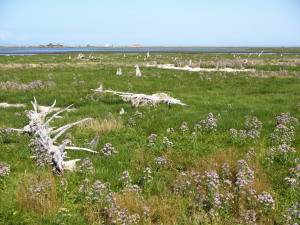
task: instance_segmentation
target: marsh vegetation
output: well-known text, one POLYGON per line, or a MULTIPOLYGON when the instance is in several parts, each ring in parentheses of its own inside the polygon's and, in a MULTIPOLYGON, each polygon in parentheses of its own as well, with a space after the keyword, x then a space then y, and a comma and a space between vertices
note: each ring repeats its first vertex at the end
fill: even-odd
POLYGON ((96 55, 87 59, 73 60, 77 55, 50 55, 18 56, 0 56, 0 103, 9 103, 11 107, 0 107, 0 223, 7 224, 292 224, 299 223, 300 201, 300 140, 299 135, 300 99, 300 57, 295 54, 275 55, 241 54, 149 54, 120 54, 96 55), (61 174, 53 173, 51 164, 46 160, 42 162, 32 157, 36 152, 32 140, 33 136, 16 132, 9 128, 21 128, 28 124, 24 111, 33 109, 30 103, 35 96, 42 106, 50 106, 56 98, 59 109, 74 104, 75 110, 62 113, 62 118, 51 121, 51 126, 58 127, 87 118, 94 119, 73 127, 58 139, 59 144, 67 138, 74 146, 94 149, 98 154, 76 151, 68 152, 70 159, 83 159, 78 162, 76 171, 65 171, 61 174), (135 107, 110 93, 92 92, 102 84, 106 89, 150 95, 154 93, 165 93, 184 102, 187 106, 161 104, 135 107), (173 64, 178 67, 253 69, 245 72, 206 71, 194 72, 181 70, 163 69, 148 65, 173 64), (139 65, 141 76, 136 77, 135 64, 139 65), (122 74, 116 75, 118 68, 122 68, 122 74), (25 104, 20 107, 13 107, 13 104, 25 104))

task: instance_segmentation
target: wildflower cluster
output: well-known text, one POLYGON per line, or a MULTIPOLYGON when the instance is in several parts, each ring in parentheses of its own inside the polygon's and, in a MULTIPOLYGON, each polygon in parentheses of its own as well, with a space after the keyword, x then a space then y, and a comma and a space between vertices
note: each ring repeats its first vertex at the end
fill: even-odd
POLYGON ((136 194, 139 198, 139 193, 143 190, 137 185, 133 185, 129 172, 125 171, 122 176, 119 180, 124 183, 124 189, 122 190, 123 196, 113 192, 110 188, 110 183, 103 183, 98 180, 96 180, 92 185, 89 180, 85 179, 79 189, 79 192, 83 198, 85 203, 89 204, 89 207, 95 207, 96 211, 101 207, 104 221, 108 224, 139 224, 145 218, 150 217, 150 209, 146 206, 141 207, 141 213, 136 213, 130 214, 130 212, 125 208, 120 207, 116 200, 121 198, 130 192, 136 194))
POLYGON ((19 137, 20 137, 19 133, 10 128, 3 127, 1 128, 0 129, 0 143, 15 143, 19 142, 19 137))
POLYGON ((30 186, 29 191, 34 195, 41 195, 45 194, 51 189, 51 185, 52 185, 51 181, 46 181, 48 182, 43 182, 39 184, 36 185, 34 184, 30 186))
POLYGON ((200 172, 194 171, 181 172, 179 178, 174 182, 176 183, 173 187, 174 194, 183 196, 187 196, 196 203, 198 207, 203 208, 207 213, 211 220, 217 221, 219 214, 222 214, 235 207, 235 203, 240 205, 241 209, 240 219, 243 224, 255 224, 259 216, 274 209, 275 202, 272 196, 267 191, 257 195, 255 190, 250 188, 254 180, 254 171, 250 168, 245 160, 238 160, 238 171, 236 175, 233 175, 230 171, 229 165, 226 163, 223 164, 219 172, 211 170, 212 171, 205 171, 203 175, 200 172), (260 210, 258 215, 255 210, 260 210))
POLYGON ((122 190, 123 194, 129 193, 129 192, 137 194, 139 197, 139 195, 142 191, 142 189, 137 185, 132 184, 132 180, 130 175, 128 171, 124 171, 121 178, 119 178, 119 181, 122 181, 124 184, 124 189, 122 190))
POLYGON ((173 142, 169 141, 170 140, 166 137, 163 137, 162 143, 164 143, 162 144, 168 148, 172 147, 173 146, 173 142))
POLYGON ((190 130, 189 129, 189 128, 186 122, 183 122, 179 129, 182 133, 184 133, 190 130))
POLYGON ((245 224, 256 224, 257 219, 257 215, 255 211, 256 210, 250 209, 252 210, 245 210, 241 212, 240 216, 241 218, 240 223, 245 224))
POLYGON ((119 178, 119 181, 123 181, 123 182, 125 186, 126 187, 130 185, 131 185, 132 181, 131 177, 128 171, 124 171, 121 178, 119 178))
POLYGON ((244 141, 250 140, 248 141, 253 141, 259 138, 260 138, 260 130, 262 127, 262 122, 257 119, 257 117, 251 117, 247 116, 244 123, 245 127, 245 130, 239 130, 239 131, 233 128, 232 127, 229 131, 230 137, 233 141, 243 142, 244 141))
POLYGON ((43 168, 47 165, 51 163, 51 157, 48 152, 46 148, 41 145, 38 141, 37 138, 33 138, 32 140, 31 138, 29 145, 28 143, 28 147, 33 151, 33 156, 36 160, 37 162, 37 166, 43 168))
POLYGON ((161 157, 158 157, 154 159, 155 162, 158 166, 167 164, 167 160, 165 156, 161 157))
POLYGON ((229 131, 230 138, 234 141, 242 142, 245 141, 249 140, 249 141, 258 139, 260 136, 260 131, 255 129, 247 130, 239 130, 239 131, 233 128, 232 127, 229 131))
POLYGON ((153 179, 154 178, 150 175, 152 174, 151 169, 147 167, 148 168, 145 168, 144 172, 143 170, 144 176, 139 180, 144 182, 146 183, 150 183, 153 179))
POLYGON ((100 150, 101 153, 106 156, 111 156, 113 154, 117 154, 118 152, 118 150, 117 152, 113 146, 112 148, 112 144, 108 143, 107 142, 104 146, 104 148, 100 150))
POLYGON ((77 171, 81 173, 93 173, 94 168, 93 165, 93 164, 89 158, 85 158, 80 166, 78 167, 77 171))
POLYGON ((290 146, 286 144, 283 144, 276 147, 272 147, 269 151, 267 155, 267 156, 266 160, 270 163, 276 162, 285 163, 290 161, 296 151, 295 152, 295 148, 290 146))
POLYGON ((277 125, 273 133, 271 133, 269 139, 272 144, 282 144, 286 143, 287 144, 291 144, 294 140, 295 129, 294 126, 290 126, 290 127, 283 125, 285 124, 280 124, 278 125, 277 125))
POLYGON ((108 211, 108 214, 111 219, 111 224, 139 224, 140 220, 140 215, 136 213, 131 215, 129 214, 128 210, 120 208, 121 207, 116 204, 112 204, 112 207, 106 211, 108 211))
POLYGON ((0 90, 7 90, 11 89, 16 90, 27 90, 38 89, 50 87, 55 85, 55 83, 50 81, 47 81, 43 83, 41 80, 33 80, 35 81, 28 83, 30 84, 24 84, 22 83, 20 84, 16 82, 8 81, 4 82, 0 82, 0 90))
POLYGON ((155 145, 155 141, 157 136, 156 134, 152 134, 148 137, 149 139, 148 146, 153 147, 157 146, 155 145))
POLYGON ((110 184, 108 183, 102 183, 98 180, 97 179, 88 190, 87 200, 91 202, 101 202, 105 199, 107 201, 111 201, 112 199, 110 193, 111 195, 110 184))
POLYGON ((296 118, 291 116, 289 112, 285 113, 283 113, 279 116, 276 116, 275 119, 276 124, 282 124, 288 126, 294 126, 299 125, 299 120, 296 118))
POLYGON ((300 159, 298 158, 297 157, 294 161, 295 167, 294 167, 290 169, 290 173, 289 177, 287 177, 286 176, 285 181, 288 185, 290 187, 297 191, 300 191, 300 159))
POLYGON ((9 176, 10 172, 10 165, 5 162, 0 162, 0 178, 9 176))
POLYGON ((204 171, 205 174, 203 178, 204 184, 206 191, 207 195, 209 196, 213 196, 214 193, 216 193, 219 187, 220 186, 218 173, 214 171, 204 171))
POLYGON ((257 119, 259 118, 255 117, 246 116, 245 122, 244 123, 246 130, 257 129, 258 129, 258 130, 262 128, 262 122, 257 119))
POLYGON ((300 203, 298 202, 296 202, 293 206, 286 211, 283 216, 284 216, 284 220, 285 224, 291 225, 294 224, 292 225, 300 224, 300 203))
POLYGON ((236 175, 236 179, 235 183, 236 187, 236 191, 240 191, 243 190, 253 183, 254 179, 254 171, 250 168, 245 160, 240 160, 236 163, 238 163, 238 172, 236 175))
POLYGON ((257 200, 265 210, 272 210, 274 209, 275 201, 274 201, 272 196, 267 192, 263 191, 265 192, 263 192, 259 195, 257 195, 257 200))
POLYGON ((202 177, 200 173, 196 171, 185 171, 187 172, 182 172, 180 173, 180 177, 175 181, 176 185, 174 185, 173 190, 175 194, 179 194, 184 196, 186 195, 190 196, 194 196, 194 197, 199 194, 198 191, 200 190, 202 182, 202 177))
POLYGON ((196 130, 200 129, 203 133, 209 133, 216 132, 217 128, 217 123, 218 119, 214 117, 213 113, 209 113, 206 119, 199 122, 199 124, 195 124, 194 129, 196 130))

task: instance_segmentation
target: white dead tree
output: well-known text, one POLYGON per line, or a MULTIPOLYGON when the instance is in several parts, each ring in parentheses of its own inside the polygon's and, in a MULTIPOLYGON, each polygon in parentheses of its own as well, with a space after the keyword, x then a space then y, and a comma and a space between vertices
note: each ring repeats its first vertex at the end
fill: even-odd
POLYGON ((122 75, 122 69, 120 68, 118 68, 116 74, 117 75, 122 75))
POLYGON ((81 53, 79 53, 78 56, 73 59, 74 60, 80 60, 85 59, 85 55, 81 53))
POLYGON ((54 119, 61 113, 73 106, 71 105, 55 113, 50 117, 46 118, 49 113, 56 103, 54 100, 53 106, 49 107, 47 111, 38 111, 39 107, 35 98, 32 103, 34 110, 27 111, 26 115, 29 119, 29 124, 21 129, 13 129, 19 131, 28 133, 31 135, 35 136, 35 140, 36 144, 35 151, 38 152, 43 150, 43 154, 46 154, 46 157, 50 159, 54 171, 61 174, 65 169, 70 170, 74 170, 76 167, 76 162, 81 160, 77 159, 67 161, 63 161, 65 160, 67 154, 64 150, 81 150, 90 152, 97 153, 97 152, 90 149, 70 146, 66 146, 71 142, 67 140, 62 141, 62 144, 58 145, 57 141, 67 130, 75 125, 92 120, 92 118, 86 118, 82 120, 68 124, 56 129, 55 127, 50 127, 50 122, 54 119))
POLYGON ((119 112, 120 116, 121 115, 125 114, 125 111, 122 107, 121 110, 119 112))
POLYGON ((136 77, 141 77, 142 75, 138 65, 137 64, 135 65, 136 71, 136 77))
POLYGON ((148 50, 146 57, 149 58, 150 56, 150 54, 148 50))
POLYGON ((168 94, 164 93, 158 93, 150 95, 142 94, 129 93, 125 92, 121 92, 109 90, 103 90, 102 84, 98 89, 91 89, 96 92, 106 93, 110 93, 115 94, 119 96, 126 102, 130 101, 132 103, 132 107, 138 107, 139 105, 143 105, 154 106, 159 103, 165 103, 169 105, 171 105, 176 104, 185 106, 187 105, 183 103, 179 100, 171 97, 168 94))
MULTIPOLYGON (((51 112, 54 107, 56 103, 56 99, 54 102, 50 107, 44 108, 44 110, 39 110, 40 108, 37 103, 36 98, 34 98, 34 102, 31 101, 31 103, 34 109, 33 110, 25 111, 25 113, 27 117, 29 120, 29 124, 25 126, 21 129, 17 129, 13 128, 13 130, 24 133, 28 133, 30 135, 35 135, 38 129, 45 121, 46 116, 51 112)), ((68 109, 74 105, 71 105, 60 111, 62 112, 68 109)))

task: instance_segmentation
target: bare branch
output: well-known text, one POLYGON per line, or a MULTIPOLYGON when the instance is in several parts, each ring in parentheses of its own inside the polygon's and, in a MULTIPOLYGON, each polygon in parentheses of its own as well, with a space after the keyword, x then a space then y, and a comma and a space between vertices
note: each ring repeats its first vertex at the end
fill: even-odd
POLYGON ((75 147, 66 146, 65 149, 68 150, 79 150, 88 151, 89 152, 98 154, 98 152, 92 150, 87 148, 75 147))
POLYGON ((65 111, 74 105, 72 104, 67 107, 57 112, 47 120, 45 124, 49 124, 56 116, 65 111))
POLYGON ((54 142, 67 130, 73 126, 81 123, 84 122, 92 120, 92 118, 85 118, 85 119, 69 124, 66 125, 62 127, 57 129, 58 130, 56 130, 51 133, 58 133, 53 139, 54 142))

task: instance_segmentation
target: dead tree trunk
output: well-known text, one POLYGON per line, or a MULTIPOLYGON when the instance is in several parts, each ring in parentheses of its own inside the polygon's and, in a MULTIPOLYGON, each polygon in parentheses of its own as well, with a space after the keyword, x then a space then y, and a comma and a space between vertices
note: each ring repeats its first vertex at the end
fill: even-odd
POLYGON ((74 105, 71 105, 55 113, 47 119, 46 118, 49 113, 56 103, 55 100, 52 106, 47 109, 49 110, 39 112, 38 109, 39 107, 35 98, 34 97, 34 102, 31 102, 34 109, 27 112, 26 115, 29 119, 29 124, 21 129, 15 129, 29 134, 35 136, 36 141, 38 144, 37 148, 44 149, 46 150, 46 153, 51 160, 51 163, 54 171, 61 174, 65 169, 72 170, 76 169, 76 162, 80 160, 80 159, 65 161, 63 160, 66 158, 66 154, 65 150, 80 150, 87 151, 93 153, 99 153, 88 148, 73 147, 67 146, 71 141, 67 140, 62 141, 62 144, 56 144, 59 137, 64 134, 67 130, 75 125, 92 120, 92 118, 86 118, 82 120, 68 124, 56 129, 54 127, 50 127, 50 122, 60 114, 68 109, 74 105))

